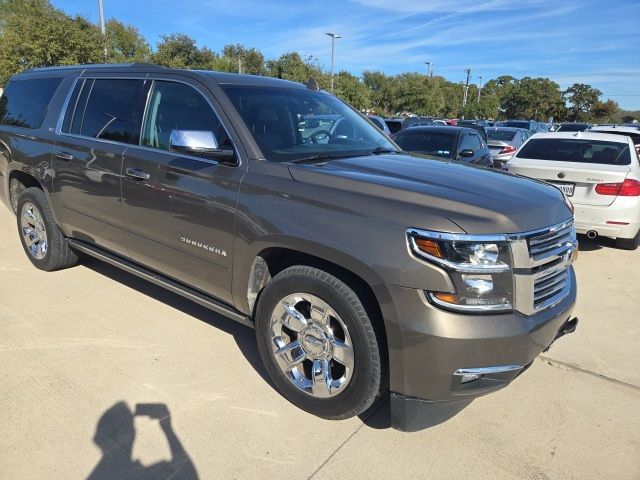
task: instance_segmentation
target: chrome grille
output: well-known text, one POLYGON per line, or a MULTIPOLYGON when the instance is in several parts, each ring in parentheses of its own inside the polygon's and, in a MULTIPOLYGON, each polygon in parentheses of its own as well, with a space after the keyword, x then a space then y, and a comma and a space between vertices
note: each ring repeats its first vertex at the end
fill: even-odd
POLYGON ((568 271, 569 265, 540 277, 534 283, 534 309, 539 310, 547 307, 561 299, 566 295, 565 290, 567 290, 568 280, 568 271))
POLYGON ((568 245, 576 238, 572 221, 561 225, 556 229, 550 229, 550 231, 529 238, 529 250, 531 258, 535 261, 542 260, 553 256, 557 256, 567 251, 568 245))
POLYGON ((517 310, 527 315, 532 315, 554 305, 566 297, 571 292, 571 280, 570 269, 573 251, 577 248, 575 230, 572 219, 560 224, 536 231, 527 233, 514 240, 512 244, 512 253, 514 257, 514 266, 520 271, 514 275, 516 293, 515 304, 517 310))

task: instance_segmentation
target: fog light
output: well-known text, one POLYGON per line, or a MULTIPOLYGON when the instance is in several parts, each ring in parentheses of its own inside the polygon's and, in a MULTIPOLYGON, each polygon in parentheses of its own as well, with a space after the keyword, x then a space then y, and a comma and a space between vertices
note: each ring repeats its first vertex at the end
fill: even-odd
POLYGON ((469 374, 463 374, 461 378, 461 384, 467 383, 476 380, 480 379, 483 375, 481 374, 471 374, 467 373, 469 374))

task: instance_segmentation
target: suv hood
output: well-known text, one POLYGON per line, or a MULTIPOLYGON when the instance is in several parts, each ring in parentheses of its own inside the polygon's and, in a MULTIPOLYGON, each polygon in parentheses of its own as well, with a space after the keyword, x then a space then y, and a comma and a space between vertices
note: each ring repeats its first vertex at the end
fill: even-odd
MULTIPOLYGON (((364 156, 333 160, 322 164, 302 165, 290 164, 289 170, 295 181, 343 190, 419 207, 419 211, 432 216, 444 217, 455 223, 465 232, 474 234, 517 233, 546 227, 566 220, 572 216, 560 190, 545 183, 507 173, 444 160, 398 154, 364 156)), ((425 218, 402 218, 409 212, 416 212, 415 208, 399 209, 397 216, 404 219, 410 227, 429 228, 425 218)))

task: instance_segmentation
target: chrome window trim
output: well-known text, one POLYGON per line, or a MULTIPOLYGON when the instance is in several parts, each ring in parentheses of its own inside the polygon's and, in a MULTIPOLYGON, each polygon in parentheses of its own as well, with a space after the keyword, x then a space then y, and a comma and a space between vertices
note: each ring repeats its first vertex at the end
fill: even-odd
POLYGON ((178 157, 201 161, 210 164, 233 168, 237 168, 244 164, 235 142, 230 134, 228 129, 221 119, 222 118, 217 109, 202 91, 195 87, 190 83, 182 80, 152 76, 148 73, 144 76, 96 76, 92 75, 84 76, 85 70, 76 77, 68 93, 60 113, 55 130, 56 135, 73 138, 84 139, 130 148, 137 148, 154 152, 168 153, 178 157), (222 127, 227 135, 238 157, 238 161, 236 165, 231 165, 221 164, 218 161, 171 151, 149 147, 139 144, 142 140, 142 132, 147 111, 150 92, 155 81, 162 81, 180 83, 189 86, 202 96, 209 105, 220 122, 222 127), (134 144, 82 135, 63 132, 61 130, 71 97, 78 81, 82 80, 151 80, 152 84, 149 89, 144 106, 143 118, 140 128, 140 136, 138 144, 134 144))

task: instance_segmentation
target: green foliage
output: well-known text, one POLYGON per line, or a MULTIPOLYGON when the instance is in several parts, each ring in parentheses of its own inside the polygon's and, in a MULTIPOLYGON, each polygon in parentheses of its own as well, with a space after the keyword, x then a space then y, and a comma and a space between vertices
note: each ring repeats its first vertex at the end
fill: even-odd
MULTIPOLYGON (((162 35, 154 51, 135 27, 110 19, 106 24, 106 37, 101 35, 98 27, 81 16, 71 16, 52 6, 49 0, 0 0, 0 85, 4 85, 11 76, 27 68, 56 65, 110 62, 153 62, 167 67, 201 69, 237 72, 241 63, 243 73, 270 76, 305 83, 314 78, 325 91, 329 89, 330 77, 312 56, 303 57, 296 52, 288 52, 275 59, 266 60, 260 50, 239 44, 226 44, 218 54, 207 47, 199 47, 194 39, 182 33, 162 35)), ((378 71, 365 71, 361 79, 346 71, 341 71, 334 76, 334 93, 358 109, 371 110, 380 115, 395 115, 402 112, 451 118, 463 115, 467 118, 519 118, 545 120, 552 116, 556 121, 571 120, 615 122, 639 117, 638 112, 622 112, 614 101, 600 101, 601 92, 588 85, 577 83, 562 92, 558 84, 546 78, 517 78, 506 75, 488 80, 482 88, 480 102, 476 85, 469 85, 467 105, 462 109, 464 86, 438 76, 432 77, 418 73, 387 75, 378 71)))
POLYGON ((217 64, 218 57, 213 51, 206 47, 200 48, 196 45, 196 41, 187 35, 178 33, 169 35, 161 35, 161 40, 157 45, 156 50, 152 56, 152 61, 159 65, 174 68, 199 69, 213 69, 217 64))
POLYGON ((6 0, 1 4, 0 13, 1 36, 0 41, 0 84, 5 84, 11 76, 25 69, 46 66, 103 62, 104 58, 100 33, 97 27, 81 16, 72 17, 53 7, 45 0, 6 0))
POLYGON ((109 63, 142 62, 149 62, 151 58, 151 48, 146 40, 135 27, 124 24, 113 18, 106 22, 105 28, 106 32, 107 58, 109 63))
POLYGON ((265 63, 263 54, 255 48, 247 48, 240 44, 233 45, 225 45, 222 51, 222 58, 230 65, 238 65, 238 60, 240 60, 242 73, 258 75, 263 75, 266 71, 264 63, 265 63))
POLYGON ((334 78, 334 93, 341 98, 354 107, 361 110, 369 109, 371 106, 371 94, 369 88, 361 81, 358 78, 346 71, 340 71, 334 78))
POLYGON ((568 112, 569 119, 573 121, 587 121, 591 120, 593 116, 592 111, 602 93, 602 92, 588 85, 580 83, 575 83, 564 92, 567 100, 570 105, 568 112))
MULTIPOLYGON (((506 89, 504 93, 497 93, 500 98, 504 116, 508 118, 519 118, 545 120, 551 117, 559 120, 564 115, 565 103, 560 88, 558 84, 546 78, 535 78, 525 77, 519 80, 510 81, 502 87, 506 89)), ((500 92, 500 86, 497 91, 500 92)))

